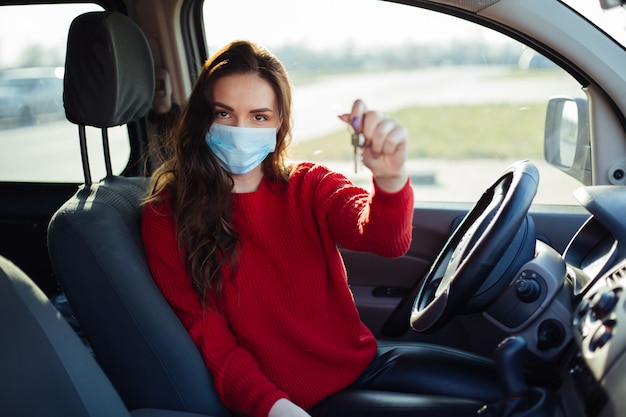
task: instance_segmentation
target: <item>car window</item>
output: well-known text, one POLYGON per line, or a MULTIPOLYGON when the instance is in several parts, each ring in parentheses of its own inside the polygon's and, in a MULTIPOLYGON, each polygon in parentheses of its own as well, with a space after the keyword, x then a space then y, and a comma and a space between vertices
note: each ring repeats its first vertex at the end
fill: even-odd
MULTIPOLYGON (((62 97, 65 48, 69 26, 74 17, 87 11, 102 10, 100 6, 93 4, 56 4, 50 5, 4 6, 0 15, 0 181, 53 182, 84 182, 81 162, 77 126, 65 119, 62 97)), ((115 172, 121 172, 128 162, 130 152, 127 129, 123 126, 109 129, 110 148, 112 155, 112 165, 115 172)), ((89 156, 93 178, 102 178, 105 174, 100 129, 87 128, 89 156)))
POLYGON ((542 182, 535 203, 576 204, 572 194, 581 184, 545 162, 543 156, 543 136, 547 103, 551 96, 585 97, 581 87, 570 75, 545 58, 520 43, 494 31, 457 18, 415 7, 374 0, 321 1, 266 0, 267 7, 260 7, 254 0, 211 1, 204 2, 204 19, 209 55, 231 40, 244 38, 263 44, 282 60, 290 74, 294 89, 292 159, 317 161, 345 173, 357 183, 367 185, 371 180, 367 170, 360 166, 355 173, 349 133, 336 116, 348 111, 354 98, 362 98, 372 108, 389 113, 405 124, 409 132, 409 166, 416 199, 422 201, 475 202, 508 165, 520 159, 531 159, 539 168, 542 182))

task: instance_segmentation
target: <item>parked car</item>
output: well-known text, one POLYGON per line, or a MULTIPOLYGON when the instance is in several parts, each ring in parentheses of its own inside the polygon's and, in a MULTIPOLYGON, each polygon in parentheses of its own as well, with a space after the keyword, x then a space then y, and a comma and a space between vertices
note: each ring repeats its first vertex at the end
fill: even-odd
POLYGON ((56 119, 63 117, 64 113, 62 98, 63 84, 63 68, 22 68, 18 69, 7 70, 0 72, 0 122, 4 125, 18 124, 25 125, 32 124, 39 120, 56 119))
MULTIPOLYGON (((348 110, 354 98, 363 98, 369 106, 392 114, 406 126, 410 135, 408 165, 415 196, 413 241, 407 255, 392 260, 340 248, 361 318, 379 340, 457 349, 495 360, 505 396, 491 404, 469 404, 451 413, 462 398, 422 396, 425 413, 455 415, 606 417, 625 416, 626 343, 624 339, 626 244, 626 87, 626 17, 623 6, 607 0, 494 0, 480 1, 283 0, 214 2, 207 0, 0 1, 0 69, 24 67, 23 54, 37 44, 43 66, 55 65, 59 53, 66 58, 63 92, 57 78, 34 77, 35 90, 17 90, 6 71, 0 78, 0 119, 11 117, 26 125, 63 103, 66 119, 0 131, 0 258, 0 357, 0 414, 13 415, 230 415, 213 391, 212 379, 193 343, 151 280, 138 233, 146 180, 157 164, 160 140, 185 101, 205 59, 231 39, 248 38, 268 46, 286 65, 294 86, 293 159, 320 162, 347 175, 357 184, 370 188, 371 178, 355 159, 349 133, 335 116, 348 110), (113 16, 113 25, 91 37, 100 21, 86 16, 113 16), (45 111, 35 109, 33 95, 55 104, 45 111)), ((337 408, 369 403, 368 393, 346 391, 337 396, 337 408)))

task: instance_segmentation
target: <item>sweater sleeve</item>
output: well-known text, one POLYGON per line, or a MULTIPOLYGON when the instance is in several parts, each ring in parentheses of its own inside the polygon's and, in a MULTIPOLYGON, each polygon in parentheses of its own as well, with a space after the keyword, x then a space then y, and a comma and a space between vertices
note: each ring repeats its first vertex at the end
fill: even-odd
MULTIPOLYGON (((394 193, 385 192, 374 183, 373 188, 370 193, 363 189, 355 186, 342 175, 328 170, 323 175, 313 175, 318 183, 314 186, 316 196, 315 201, 319 201, 316 210, 324 216, 333 237, 338 244, 350 250, 368 252, 387 257, 398 257, 403 255, 408 251, 412 237, 412 226, 414 203, 412 186, 408 180, 402 189, 394 193)), ((314 172, 320 168, 313 168, 314 172)))
POLYGON ((142 222, 142 237, 149 265, 155 282, 198 347, 213 378, 216 391, 226 407, 239 413, 251 416, 266 417, 277 399, 288 398, 287 394, 277 389, 275 385, 267 379, 252 356, 239 346, 228 325, 227 319, 214 308, 207 308, 201 304, 192 287, 178 248, 173 217, 168 214, 169 208, 166 203, 157 205, 148 204, 144 207, 142 222))

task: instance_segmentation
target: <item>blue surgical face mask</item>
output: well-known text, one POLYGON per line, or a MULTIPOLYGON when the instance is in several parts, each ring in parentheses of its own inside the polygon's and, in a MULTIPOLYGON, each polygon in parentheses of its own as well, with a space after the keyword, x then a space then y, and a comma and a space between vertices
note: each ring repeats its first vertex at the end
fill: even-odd
POLYGON ((213 123, 206 135, 206 142, 211 150, 215 155, 224 169, 232 174, 239 175, 248 173, 262 162, 267 156, 267 155, 275 150, 276 142, 276 128, 247 128, 224 125, 217 123, 213 123))

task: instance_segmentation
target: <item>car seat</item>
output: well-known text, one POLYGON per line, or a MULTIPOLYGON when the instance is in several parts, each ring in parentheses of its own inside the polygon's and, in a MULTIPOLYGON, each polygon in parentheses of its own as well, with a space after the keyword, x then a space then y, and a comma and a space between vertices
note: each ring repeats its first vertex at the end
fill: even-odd
POLYGON ((192 417, 201 415, 174 411, 139 409, 129 413, 121 398, 82 342, 45 295, 24 272, 7 259, 0 256, 0 332, 2 339, 0 346, 0 409, 3 416, 36 417, 44 416, 53 417, 146 417, 150 416, 169 417, 192 417))
POLYGON ((64 87, 64 103, 67 119, 78 125, 86 183, 55 213, 49 225, 48 236, 49 253, 54 272, 74 311, 99 363, 129 409, 148 408, 169 409, 221 416, 230 414, 218 399, 213 387, 212 379, 197 348, 153 282, 144 254, 140 234, 141 203, 145 195, 146 181, 142 178, 129 178, 112 175, 108 153, 107 128, 132 122, 145 116, 151 107, 155 81, 153 60, 146 38, 134 22, 118 12, 107 11, 86 13, 77 17, 71 24, 68 37, 64 87), (85 126, 101 127, 108 176, 96 183, 92 183, 86 148, 85 126))

